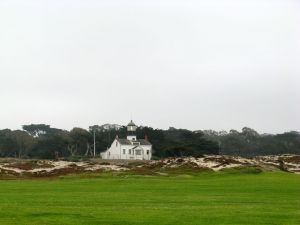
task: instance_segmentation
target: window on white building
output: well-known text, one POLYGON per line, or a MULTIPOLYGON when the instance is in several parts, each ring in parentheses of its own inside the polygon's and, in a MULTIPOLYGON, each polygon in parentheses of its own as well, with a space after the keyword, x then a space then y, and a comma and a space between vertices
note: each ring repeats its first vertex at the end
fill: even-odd
POLYGON ((123 150, 123 154, 126 154, 126 150, 124 148, 123 150))
POLYGON ((136 155, 141 155, 141 150, 135 150, 136 155))
POLYGON ((129 149, 129 154, 131 154, 131 149, 129 149))
POLYGON ((150 151, 148 149, 147 151, 147 155, 149 155, 150 151))

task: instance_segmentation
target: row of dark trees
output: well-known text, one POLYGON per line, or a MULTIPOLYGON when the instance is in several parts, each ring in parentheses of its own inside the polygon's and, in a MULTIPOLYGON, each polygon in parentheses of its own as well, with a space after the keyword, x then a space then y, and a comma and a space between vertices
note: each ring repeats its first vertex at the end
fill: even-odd
MULTIPOLYGON (((58 155, 60 157, 67 157, 74 156, 89 157, 93 156, 94 150, 94 134, 95 136, 96 155, 99 156, 100 152, 105 151, 110 145, 117 135, 121 138, 126 138, 126 126, 116 129, 104 129, 103 126, 92 126, 87 130, 80 128, 74 128, 70 131, 52 128, 48 125, 42 124, 23 125, 23 130, 0 130, 0 157, 35 158, 52 158, 58 155)), ((161 158, 161 157, 194 155, 207 154, 218 154, 218 146, 216 142, 203 138, 203 133, 195 133, 191 131, 171 128, 173 129, 166 130, 154 129, 150 127, 139 127, 137 130, 137 137, 141 139, 147 135, 150 141, 153 145, 154 153, 154 157, 161 158)))
MULTIPOLYGON (((248 128, 243 128, 242 133, 232 129, 230 132, 217 132, 212 130, 195 132, 183 129, 168 128, 168 130, 154 129, 150 127, 138 127, 137 132, 138 138, 144 138, 146 134, 153 145, 154 153, 154 157, 158 158, 178 156, 199 156, 203 154, 222 154, 246 156, 276 154, 291 153, 300 154, 300 136, 299 132, 288 132, 283 134, 271 135, 261 135, 252 129, 248 128)), ((63 157, 92 157, 94 152, 94 134, 96 143, 96 152, 97 156, 108 148, 117 134, 121 138, 126 138, 126 127, 106 129, 102 126, 91 126, 88 130, 80 128, 74 128, 70 131, 54 128, 44 124, 23 125, 23 130, 0 130, 0 157, 35 158, 41 158, 50 159, 56 156, 63 157)))
POLYGON ((240 133, 236 130, 230 130, 230 132, 222 131, 218 132, 211 130, 199 131, 204 134, 204 138, 218 143, 220 148, 220 154, 232 155, 249 156, 263 155, 290 154, 300 154, 300 133, 296 131, 292 131, 274 135, 275 134, 260 134, 254 130, 245 126, 240 133))

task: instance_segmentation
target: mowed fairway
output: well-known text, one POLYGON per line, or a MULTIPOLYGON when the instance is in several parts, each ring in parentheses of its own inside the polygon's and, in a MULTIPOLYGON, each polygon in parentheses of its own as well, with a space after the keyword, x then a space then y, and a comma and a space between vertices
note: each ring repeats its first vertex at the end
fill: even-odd
POLYGON ((214 224, 256 224, 285 224, 300 224, 300 175, 275 172, 266 172, 258 174, 245 174, 201 173, 195 176, 157 177, 130 176, 126 177, 110 176, 101 176, 94 178, 67 177, 63 179, 59 178, 51 180, 44 179, 30 180, 0 180, 0 225, 13 224, 40 225, 53 224, 57 225, 68 224, 72 225, 81 224, 89 225, 96 224, 130 225, 135 224, 214 224))

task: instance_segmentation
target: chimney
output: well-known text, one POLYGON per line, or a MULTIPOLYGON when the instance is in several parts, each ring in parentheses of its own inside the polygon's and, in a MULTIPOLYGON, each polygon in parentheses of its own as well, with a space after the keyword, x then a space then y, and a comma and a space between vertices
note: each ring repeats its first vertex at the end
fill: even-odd
POLYGON ((119 138, 117 134, 116 137, 117 141, 119 138))
POLYGON ((145 140, 148 141, 148 135, 145 135, 145 140))

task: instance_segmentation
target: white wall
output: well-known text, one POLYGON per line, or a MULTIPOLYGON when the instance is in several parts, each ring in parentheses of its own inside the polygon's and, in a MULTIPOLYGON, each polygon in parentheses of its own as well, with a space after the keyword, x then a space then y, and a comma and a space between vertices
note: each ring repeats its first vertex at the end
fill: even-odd
POLYGON ((121 159, 132 159, 137 160, 135 159, 144 160, 150 160, 152 156, 152 146, 148 146, 142 145, 144 146, 138 146, 138 147, 130 145, 131 146, 126 145, 122 145, 121 148, 121 159), (137 151, 140 151, 141 153, 141 155, 136 155, 137 151), (149 153, 147 156, 147 151, 149 151, 149 153), (124 153, 125 150, 125 155, 124 153))
POLYGON ((146 145, 142 145, 137 147, 132 145, 122 145, 115 139, 111 146, 106 152, 100 154, 103 159, 118 159, 145 160, 150 160, 152 156, 152 146, 146 145), (141 155, 137 155, 136 152, 136 150, 140 150, 141 151, 141 155), (147 156, 147 151, 149 151, 149 153, 147 156), (124 153, 125 150, 125 155, 124 153))
POLYGON ((135 135, 131 135, 127 136, 127 139, 131 141, 136 141, 136 139, 137 139, 135 135))

